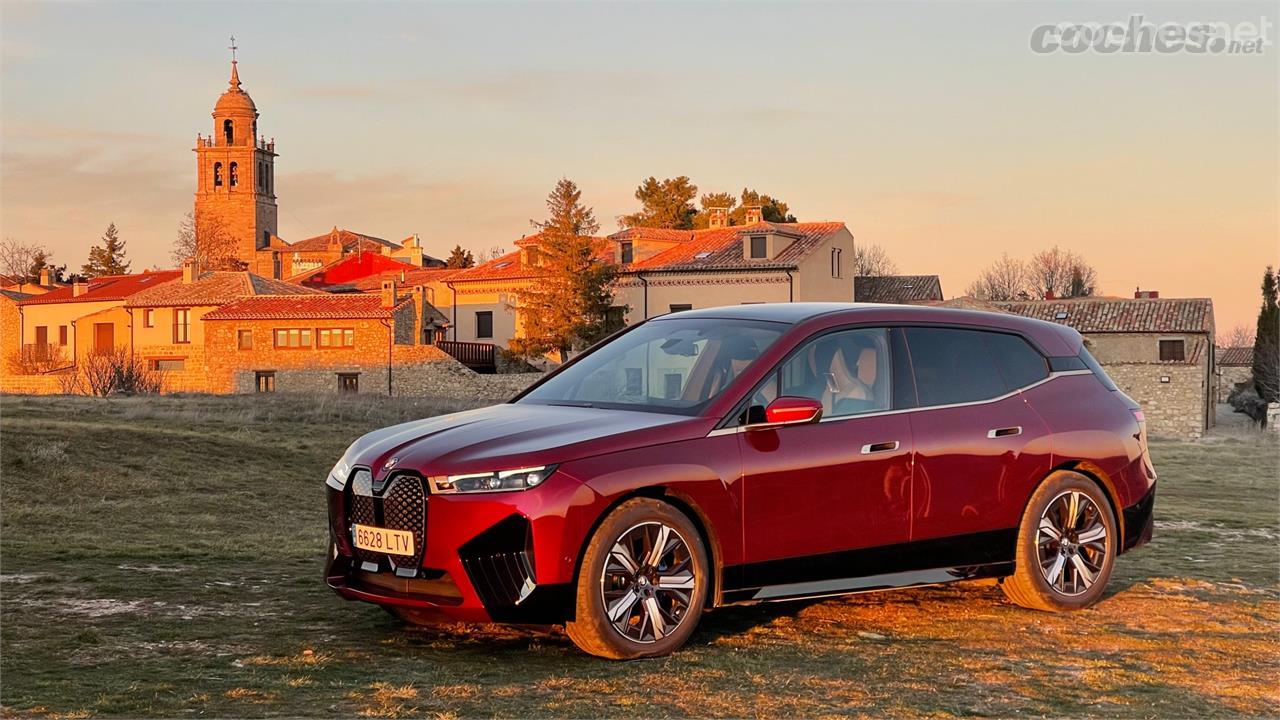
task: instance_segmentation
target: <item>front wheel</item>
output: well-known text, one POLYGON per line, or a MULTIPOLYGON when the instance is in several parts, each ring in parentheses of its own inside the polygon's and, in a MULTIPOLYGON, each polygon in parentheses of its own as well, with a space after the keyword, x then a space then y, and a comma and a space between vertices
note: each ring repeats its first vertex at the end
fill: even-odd
POLYGON ((706 547, 690 519, 672 505, 653 499, 639 498, 622 503, 607 516, 589 542, 578 578, 575 620, 566 624, 567 634, 582 651, 612 660, 667 655, 684 644, 693 631, 702 612, 708 590, 709 568, 706 547))
POLYGON ((1073 610, 1090 606, 1100 599, 1112 571, 1117 551, 1118 536, 1116 522, 1108 500, 1096 483, 1079 473, 1064 471, 1049 477, 1034 493, 1024 513, 1019 532, 1014 574, 1000 584, 1006 596, 1015 603, 1028 608, 1049 611, 1073 610))

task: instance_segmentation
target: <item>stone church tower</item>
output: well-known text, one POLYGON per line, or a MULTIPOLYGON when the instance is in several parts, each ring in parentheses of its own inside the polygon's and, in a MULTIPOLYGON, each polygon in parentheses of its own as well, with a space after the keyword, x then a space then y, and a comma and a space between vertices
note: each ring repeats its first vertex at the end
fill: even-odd
POLYGON ((277 217, 278 212, 274 190, 274 142, 258 136, 257 127, 258 112, 252 98, 241 88, 233 44, 229 87, 218 99, 213 112, 214 128, 211 136, 198 135, 195 149, 198 167, 195 200, 195 216, 198 240, 233 243, 236 257, 247 265, 248 270, 267 277, 279 278, 280 270, 276 252, 271 249, 272 244, 279 245, 277 217))

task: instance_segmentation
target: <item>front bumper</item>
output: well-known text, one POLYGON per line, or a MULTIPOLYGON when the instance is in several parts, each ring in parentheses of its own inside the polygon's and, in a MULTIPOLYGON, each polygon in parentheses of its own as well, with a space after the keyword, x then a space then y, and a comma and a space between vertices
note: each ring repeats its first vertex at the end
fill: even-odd
POLYGON ((573 619, 573 572, 587 528, 575 521, 573 509, 593 504, 591 491, 560 473, 533 490, 469 495, 429 495, 421 478, 411 474, 399 474, 379 486, 356 487, 356 482, 339 491, 327 485, 330 546, 325 572, 326 584, 344 598, 411 610, 416 619, 447 621, 552 624, 573 619), (416 555, 410 557, 380 554, 354 548, 351 531, 353 521, 414 532, 416 555))

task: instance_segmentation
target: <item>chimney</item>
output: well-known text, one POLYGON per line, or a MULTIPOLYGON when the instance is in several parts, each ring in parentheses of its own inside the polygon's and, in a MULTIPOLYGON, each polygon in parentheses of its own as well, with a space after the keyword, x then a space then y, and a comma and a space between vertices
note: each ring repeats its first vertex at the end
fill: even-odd
POLYGON ((81 278, 76 278, 73 283, 73 297, 80 297, 88 291, 88 285, 87 281, 81 278))
POLYGON ((200 273, 199 263, 197 259, 193 258, 184 261, 182 268, 182 284, 191 284, 199 279, 200 273))
POLYGON ((745 213, 744 224, 749 225, 756 224, 762 222, 762 206, 758 205, 750 205, 748 206, 744 206, 745 213))
POLYGON ((52 275, 50 267, 43 267, 39 274, 39 284, 44 287, 52 287, 52 275))
POLYGON ((1134 295, 1134 299, 1159 299, 1159 292, 1155 290, 1143 290, 1136 288, 1134 295))
POLYGON ((387 308, 393 308, 397 303, 397 284, 395 279, 387 279, 382 281, 382 307, 387 308))
POLYGON ((1047 290, 1044 295, 1044 300, 1052 300, 1056 299, 1055 293, 1051 290, 1047 290))
POLYGON ((728 227, 728 217, 729 209, 726 207, 713 207, 708 209, 709 229, 718 229, 728 227))

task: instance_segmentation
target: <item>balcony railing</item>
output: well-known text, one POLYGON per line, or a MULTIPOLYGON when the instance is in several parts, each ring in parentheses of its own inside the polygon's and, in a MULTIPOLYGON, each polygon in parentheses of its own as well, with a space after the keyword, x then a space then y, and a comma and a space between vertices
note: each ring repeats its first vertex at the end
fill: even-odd
POLYGON ((445 352, 472 370, 482 373, 493 373, 496 369, 496 345, 489 343, 483 343, 452 341, 441 341, 436 344, 445 352))

